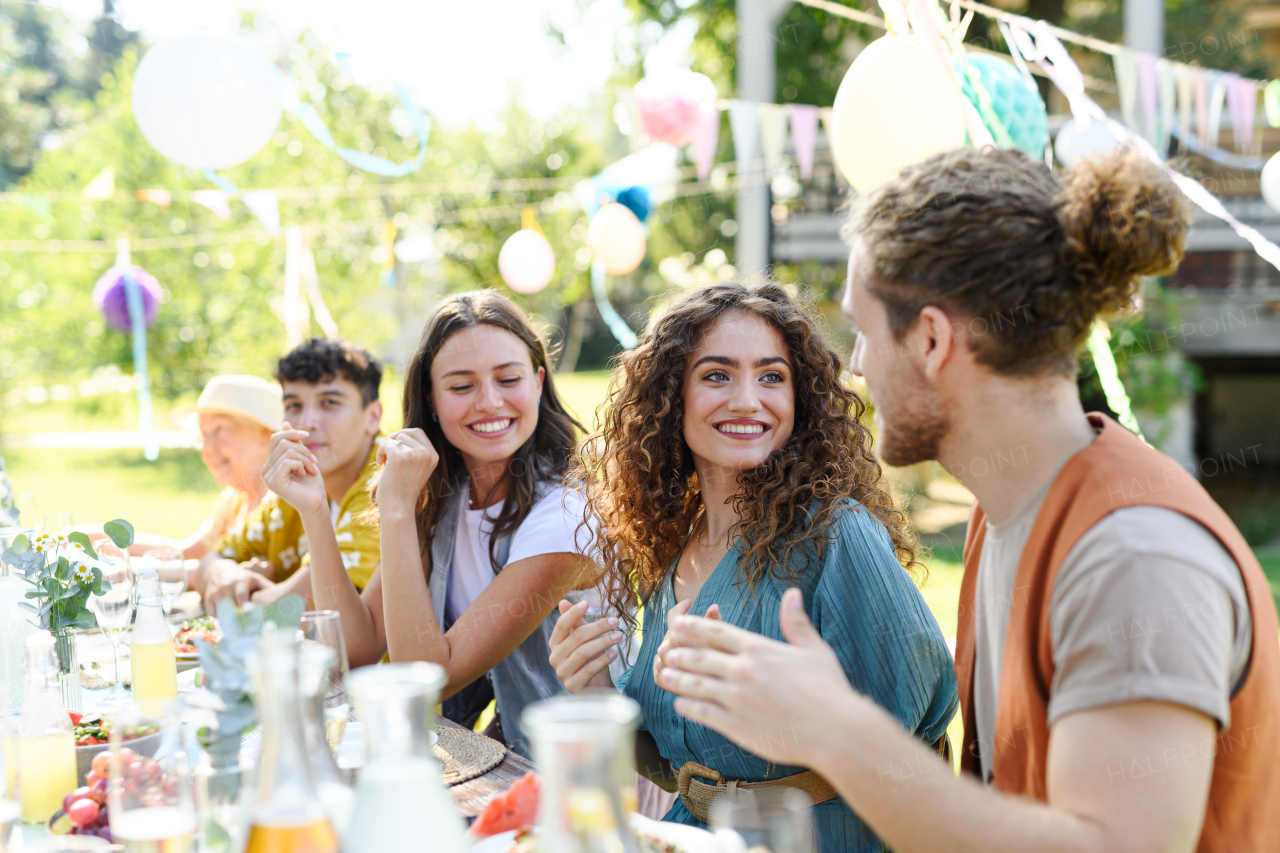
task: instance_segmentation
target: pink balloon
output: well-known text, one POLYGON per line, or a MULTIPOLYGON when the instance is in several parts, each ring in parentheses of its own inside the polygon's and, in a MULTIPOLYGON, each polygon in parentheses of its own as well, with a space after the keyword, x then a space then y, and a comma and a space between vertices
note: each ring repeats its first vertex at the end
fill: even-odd
POLYGON ((717 98, 715 86, 707 76, 688 70, 677 70, 642 79, 634 89, 640 119, 641 133, 652 140, 680 146, 693 140, 708 104, 714 104, 717 98))
POLYGON ((644 229, 638 218, 624 205, 614 202, 601 207, 592 220, 588 229, 586 241, 595 258, 603 263, 607 272, 612 275, 624 275, 636 269, 643 260, 646 250, 646 239, 644 229))
POLYGON ((532 294, 544 289, 550 282, 555 270, 555 257, 552 247, 540 232, 530 229, 521 229, 508 238, 500 251, 498 262, 500 275, 512 290, 524 294, 532 294))

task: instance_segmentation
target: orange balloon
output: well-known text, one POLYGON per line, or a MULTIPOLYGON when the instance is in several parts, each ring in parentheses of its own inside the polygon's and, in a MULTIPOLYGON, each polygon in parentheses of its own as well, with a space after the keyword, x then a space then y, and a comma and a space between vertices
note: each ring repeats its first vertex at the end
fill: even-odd
POLYGON ((636 269, 643 260, 646 250, 646 239, 643 226, 631 210, 619 203, 614 202, 603 205, 589 224, 586 240, 587 245, 595 258, 603 263, 607 272, 612 275, 624 275, 636 269))

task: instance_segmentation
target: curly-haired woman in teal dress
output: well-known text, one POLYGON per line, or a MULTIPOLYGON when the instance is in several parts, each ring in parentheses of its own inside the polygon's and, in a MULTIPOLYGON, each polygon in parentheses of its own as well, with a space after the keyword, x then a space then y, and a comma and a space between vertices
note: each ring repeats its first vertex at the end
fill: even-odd
MULTIPOLYGON (((640 704, 643 714, 638 770, 671 791, 680 773, 701 783, 782 781, 806 772, 805 768, 773 765, 673 711, 673 695, 654 684, 669 617, 678 612, 710 613, 738 626, 780 640, 779 603, 787 588, 798 585, 813 623, 837 653, 849 682, 891 711, 905 728, 932 745, 941 740, 957 706, 952 660, 940 631, 906 569, 914 563, 914 544, 902 514, 894 507, 871 451, 862 400, 842 382, 842 363, 813 320, 779 285, 723 283, 686 294, 655 321, 637 348, 624 355, 613 381, 601 429, 584 443, 578 459, 580 479, 598 523, 597 545, 611 604, 620 613, 634 613, 637 595, 644 609, 643 640, 638 659, 615 686, 640 704)), ((623 635, 605 621, 583 625, 581 608, 564 603, 551 643, 551 661, 569 691, 610 685, 608 669, 623 635)), ((833 791, 814 810, 820 848, 825 851, 879 850, 883 845, 833 791)), ((666 815, 668 820, 700 824, 706 812, 696 796, 682 796, 666 815)), ((788 783, 821 792, 823 782, 808 774, 788 783)))

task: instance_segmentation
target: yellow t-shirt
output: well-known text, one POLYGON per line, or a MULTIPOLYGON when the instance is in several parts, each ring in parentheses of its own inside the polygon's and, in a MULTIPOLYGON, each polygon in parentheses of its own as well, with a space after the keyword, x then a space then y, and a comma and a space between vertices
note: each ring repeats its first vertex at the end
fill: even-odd
POLYGON ((232 487, 227 487, 216 498, 210 521, 210 530, 202 540, 206 548, 214 551, 222 538, 238 527, 243 527, 250 510, 248 493, 240 491, 232 487))
MULTIPOLYGON (((242 525, 233 529, 218 542, 216 550, 224 557, 241 562, 257 557, 273 564, 276 582, 282 581, 310 562, 307 540, 301 518, 297 511, 281 498, 269 492, 260 505, 247 516, 242 525)), ((357 481, 349 489, 338 506, 334 526, 342 561, 355 587, 362 591, 380 562, 379 527, 368 519, 372 501, 369 491, 369 481, 376 469, 376 442, 357 481)))

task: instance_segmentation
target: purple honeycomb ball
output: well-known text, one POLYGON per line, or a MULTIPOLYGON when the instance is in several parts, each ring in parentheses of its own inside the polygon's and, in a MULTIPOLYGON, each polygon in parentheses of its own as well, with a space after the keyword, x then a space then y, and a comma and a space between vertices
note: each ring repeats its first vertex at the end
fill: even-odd
MULTIPOLYGON (((118 268, 111 268, 96 282, 92 295, 93 301, 110 325, 124 332, 131 332, 131 327, 125 289, 124 277, 118 268)), ((131 267, 135 282, 139 285, 143 304, 145 325, 149 326, 156 316, 161 295, 161 289, 156 279, 137 265, 131 267)))

